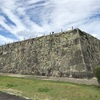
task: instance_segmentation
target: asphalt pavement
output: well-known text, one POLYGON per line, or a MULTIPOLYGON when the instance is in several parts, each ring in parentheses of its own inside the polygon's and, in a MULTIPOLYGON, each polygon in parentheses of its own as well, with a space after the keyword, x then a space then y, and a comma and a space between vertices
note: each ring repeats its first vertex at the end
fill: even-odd
POLYGON ((0 92, 0 100, 28 100, 23 98, 17 96, 8 94, 6 93, 0 92))

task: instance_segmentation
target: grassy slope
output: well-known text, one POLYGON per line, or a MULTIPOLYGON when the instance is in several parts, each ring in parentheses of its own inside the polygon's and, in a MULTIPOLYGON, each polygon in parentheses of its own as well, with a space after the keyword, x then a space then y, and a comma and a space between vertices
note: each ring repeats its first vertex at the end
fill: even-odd
POLYGON ((26 96, 32 99, 33 100, 100 100, 100 88, 95 86, 90 86, 74 84, 70 83, 60 82, 47 81, 39 80, 35 80, 20 78, 8 77, 4 76, 0 76, 0 91, 3 91, 8 92, 6 91, 13 93, 18 94, 16 95, 26 96))

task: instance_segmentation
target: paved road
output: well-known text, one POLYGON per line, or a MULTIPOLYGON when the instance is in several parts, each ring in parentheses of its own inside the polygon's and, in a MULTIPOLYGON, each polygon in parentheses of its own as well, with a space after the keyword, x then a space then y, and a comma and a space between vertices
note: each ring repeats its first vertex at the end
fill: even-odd
POLYGON ((28 100, 26 99, 12 95, 0 92, 0 100, 28 100))

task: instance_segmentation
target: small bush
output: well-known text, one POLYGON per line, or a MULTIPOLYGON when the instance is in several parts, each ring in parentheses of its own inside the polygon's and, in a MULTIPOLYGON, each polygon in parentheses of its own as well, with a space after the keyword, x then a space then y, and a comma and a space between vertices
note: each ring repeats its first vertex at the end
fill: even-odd
POLYGON ((99 85, 100 83, 100 66, 95 68, 94 68, 93 72, 95 77, 97 78, 99 85))

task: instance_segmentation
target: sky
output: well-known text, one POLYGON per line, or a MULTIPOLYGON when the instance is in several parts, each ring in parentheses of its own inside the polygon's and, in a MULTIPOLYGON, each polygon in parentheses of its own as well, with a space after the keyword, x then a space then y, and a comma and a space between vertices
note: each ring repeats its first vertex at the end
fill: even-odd
POLYGON ((73 26, 73 28, 80 28, 81 30, 91 34, 99 39, 100 39, 100 0, 0 0, 0 45, 2 45, 6 43, 11 43, 16 41, 20 41, 24 39, 27 39, 36 37, 48 34, 53 31, 54 32, 60 32, 61 30, 65 31, 69 29, 73 26))

